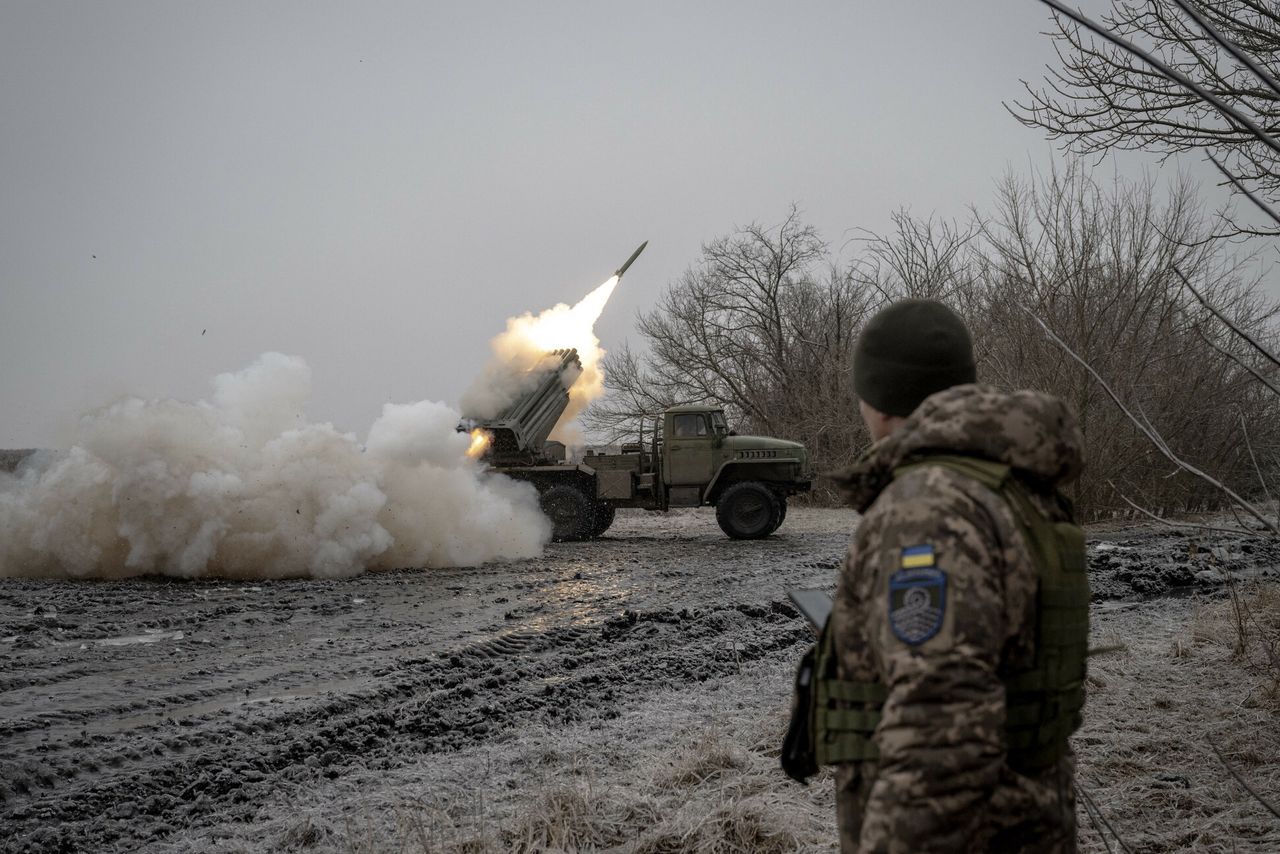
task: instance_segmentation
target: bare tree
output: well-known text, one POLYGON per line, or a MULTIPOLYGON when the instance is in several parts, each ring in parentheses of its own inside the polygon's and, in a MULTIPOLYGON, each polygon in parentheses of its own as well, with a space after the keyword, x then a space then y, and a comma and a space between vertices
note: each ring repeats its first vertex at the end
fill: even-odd
MULTIPOLYGON (((1098 36, 1058 11, 1053 33, 1060 62, 1037 88, 1023 80, 1028 99, 1006 106, 1023 124, 1043 129, 1080 154, 1100 154, 1113 149, 1145 149, 1167 156, 1178 152, 1205 151, 1215 156, 1239 193, 1255 188, 1264 198, 1280 198, 1280 155, 1247 124, 1273 135, 1280 126, 1280 94, 1267 80, 1280 72, 1280 7, 1257 0, 1113 0, 1111 9, 1100 21, 1113 35, 1145 48, 1157 61, 1235 111, 1245 122, 1230 117, 1218 106, 1132 52, 1098 36)), ((1263 228, 1242 224, 1224 210, 1230 233, 1278 234, 1274 225, 1263 228)))
POLYGON ((980 229, 980 221, 965 227, 953 222, 913 218, 905 209, 891 215, 892 228, 885 236, 866 231, 861 239, 863 254, 852 262, 851 269, 855 281, 877 294, 885 301, 906 298, 934 299, 954 304, 965 302, 971 295, 973 270, 969 253, 970 245, 980 229))
POLYGON ((592 403, 579 419, 582 424, 592 435, 605 442, 634 441, 647 427, 648 420, 671 405, 700 401, 697 397, 673 397, 671 387, 657 382, 646 358, 632 350, 629 344, 624 344, 621 349, 610 351, 606 356, 603 366, 608 394, 592 403))
MULTIPOLYGON (((1260 295, 1257 280, 1248 276, 1248 259, 1227 256, 1200 238, 1207 227, 1192 186, 1184 181, 1172 187, 1163 202, 1152 179, 1101 186, 1078 163, 1030 181, 1007 177, 1001 186, 995 211, 983 225, 981 292, 969 320, 981 347, 980 375, 985 380, 1001 386, 1042 388, 1065 399, 1077 414, 1086 437, 1089 466, 1075 488, 1077 501, 1090 515, 1112 512, 1126 507, 1109 483, 1169 511, 1195 510, 1223 501, 1215 490, 1196 478, 1170 474, 1161 454, 1125 416, 1124 406, 1142 413, 1180 455, 1240 490, 1256 486, 1239 429, 1240 416, 1267 426, 1278 413, 1276 403, 1245 367, 1272 370, 1249 357, 1232 358, 1214 346, 1224 346, 1222 329, 1205 325, 1203 313, 1185 291, 1176 270, 1188 271, 1244 328, 1266 336, 1275 308, 1260 295), (1123 405, 1117 406, 1092 372, 1106 377, 1123 405), (1063 347, 1044 337, 1036 318, 1055 332, 1063 347)), ((1278 432, 1265 426, 1266 442, 1274 442, 1278 432)))
POLYGON ((812 227, 802 223, 794 206, 780 225, 769 229, 754 223, 703 246, 702 259, 665 292, 657 308, 639 317, 638 330, 649 343, 652 352, 650 381, 670 399, 714 399, 733 406, 740 416, 768 430, 782 415, 772 405, 776 401, 769 390, 793 386, 795 366, 788 354, 797 343, 797 323, 788 310, 799 292, 814 289, 813 269, 824 261, 828 249, 812 227))

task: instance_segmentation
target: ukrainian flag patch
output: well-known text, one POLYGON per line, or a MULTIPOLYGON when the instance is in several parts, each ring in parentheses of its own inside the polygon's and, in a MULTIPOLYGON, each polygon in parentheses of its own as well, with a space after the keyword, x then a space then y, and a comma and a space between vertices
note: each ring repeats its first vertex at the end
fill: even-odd
POLYGON ((901 569, 914 569, 935 566, 935 555, 933 546, 926 544, 903 548, 901 554, 901 569))

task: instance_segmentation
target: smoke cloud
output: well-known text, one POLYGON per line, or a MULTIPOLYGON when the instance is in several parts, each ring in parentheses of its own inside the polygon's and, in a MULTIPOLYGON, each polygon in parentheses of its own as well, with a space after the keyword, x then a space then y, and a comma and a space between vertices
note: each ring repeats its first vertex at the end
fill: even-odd
POLYGON ((68 451, 34 456, 13 475, 0 473, 0 576, 126 577, 150 574, 239 578, 344 577, 375 568, 459 566, 537 556, 551 534, 533 487, 490 472, 466 456, 470 437, 455 430, 460 414, 441 403, 388 404, 370 429, 365 444, 325 423, 308 423, 303 413, 311 388, 311 369, 299 358, 268 352, 243 371, 216 376, 208 402, 126 399, 82 419, 76 444, 68 451))
POLYGON ((570 396, 569 404, 553 435, 556 439, 571 432, 573 419, 605 391, 602 364, 605 354, 593 328, 619 281, 615 275, 574 305, 559 304, 536 315, 529 313, 508 319, 506 330, 491 341, 492 357, 461 399, 462 412, 470 418, 485 419, 497 417, 523 394, 535 387, 540 376, 535 370, 550 350, 575 348, 583 367, 580 377, 566 377, 570 396))

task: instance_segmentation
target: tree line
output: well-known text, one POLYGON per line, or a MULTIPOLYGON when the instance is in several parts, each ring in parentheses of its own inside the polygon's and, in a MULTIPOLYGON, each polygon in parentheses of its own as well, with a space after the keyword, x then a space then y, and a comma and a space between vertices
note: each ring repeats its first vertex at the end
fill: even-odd
MULTIPOLYGON (((974 335, 979 381, 1004 388, 1037 388, 1064 398, 1077 413, 1085 436, 1088 466, 1072 493, 1084 518, 1096 519, 1141 508, 1164 515, 1224 507, 1221 491, 1169 462, 1146 438, 1139 422, 1146 421, 1179 456, 1241 493, 1259 494, 1262 472, 1275 469, 1280 448, 1280 400, 1259 378, 1280 382, 1274 366, 1239 345, 1201 306, 1180 275, 1238 327, 1264 342, 1275 343, 1277 304, 1261 290, 1259 260, 1211 238, 1213 226, 1192 185, 1182 179, 1163 192, 1152 179, 1103 183, 1077 162, 1041 175, 1004 177, 991 208, 959 224, 897 212, 888 231, 856 240, 852 258, 841 259, 793 206, 776 226, 747 225, 703 245, 701 255, 636 322, 642 346, 617 349, 605 359, 607 394, 586 413, 587 428, 611 438, 633 433, 638 419, 679 403, 712 402, 724 405, 737 429, 804 441, 821 473, 846 468, 869 442, 850 383, 852 349, 864 322, 886 303, 904 297, 938 298, 962 314, 974 335), (1098 373, 1130 412, 1127 416, 1080 361, 1098 373)), ((816 500, 836 500, 831 483, 819 483, 816 500)))

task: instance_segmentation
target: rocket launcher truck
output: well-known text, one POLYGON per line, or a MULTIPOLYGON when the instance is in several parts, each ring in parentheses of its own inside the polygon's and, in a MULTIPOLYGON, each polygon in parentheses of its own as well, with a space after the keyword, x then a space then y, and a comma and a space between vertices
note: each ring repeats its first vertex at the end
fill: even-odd
POLYGON ((620 506, 662 511, 675 507, 715 506, 718 525, 733 539, 756 539, 770 536, 785 520, 788 497, 810 490, 814 478, 806 448, 800 443, 765 437, 740 436, 729 430, 722 407, 699 405, 674 406, 643 421, 636 441, 622 444, 618 453, 587 452, 576 462, 567 461, 563 444, 547 440, 569 403, 569 389, 582 371, 576 349, 550 351, 526 376, 527 391, 495 418, 466 418, 459 430, 482 430, 490 440, 483 458, 493 470, 534 485, 539 490, 541 507, 552 522, 554 540, 581 540, 600 536, 610 527, 620 506))

